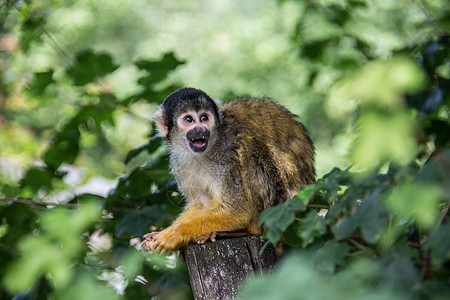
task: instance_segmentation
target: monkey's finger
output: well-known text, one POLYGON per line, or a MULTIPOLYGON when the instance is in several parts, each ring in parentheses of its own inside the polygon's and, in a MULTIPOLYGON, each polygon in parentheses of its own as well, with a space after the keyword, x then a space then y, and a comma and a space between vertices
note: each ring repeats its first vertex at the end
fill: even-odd
POLYGON ((151 241, 149 240, 154 240, 159 236, 160 232, 150 232, 152 233, 148 233, 144 235, 144 237, 145 239, 151 241))
POLYGON ((205 244, 208 239, 208 237, 203 237, 205 238, 200 238, 202 239, 197 240, 197 244, 205 244))
POLYGON ((145 240, 141 243, 141 248, 146 251, 154 250, 152 248, 153 244, 152 246, 153 243, 151 241, 145 240))
POLYGON ((210 236, 210 238, 211 242, 215 242, 216 240, 217 232, 212 232, 210 236))

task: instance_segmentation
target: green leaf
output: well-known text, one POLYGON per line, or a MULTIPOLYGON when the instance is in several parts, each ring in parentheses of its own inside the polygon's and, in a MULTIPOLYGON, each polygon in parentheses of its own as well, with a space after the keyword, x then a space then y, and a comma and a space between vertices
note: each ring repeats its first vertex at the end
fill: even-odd
POLYGON ((29 289, 36 280, 44 274, 49 273, 57 287, 64 289, 68 285, 75 274, 75 270, 72 267, 76 260, 77 256, 85 245, 80 238, 83 232, 95 221, 100 217, 100 208, 96 202, 90 202, 69 213, 67 210, 59 209, 47 212, 41 216, 41 222, 43 230, 36 229, 21 239, 18 246, 21 256, 10 264, 3 279, 3 283, 10 292, 15 293, 21 292, 29 289))
POLYGON ((398 289, 402 288, 402 287, 407 289, 412 286, 416 285, 419 281, 419 272, 414 266, 412 262, 409 257, 400 257, 394 257, 396 258, 385 257, 384 260, 383 276, 386 286, 391 286, 398 289))
POLYGON ((51 146, 44 155, 44 161, 48 167, 56 170, 61 164, 65 162, 65 163, 72 164, 75 160, 79 152, 79 135, 71 139, 61 140, 57 141, 53 144, 51 146))
POLYGON ((151 206, 147 206, 142 209, 130 212, 125 215, 121 222, 117 225, 116 232, 117 236, 122 236, 126 231, 131 236, 142 236, 148 232, 148 225, 151 223, 157 223, 163 220, 165 216, 164 211, 160 205, 153 205, 151 206))
POLYGON ((98 54, 94 53, 91 49, 87 49, 78 53, 75 58, 75 63, 70 67, 66 70, 66 74, 71 78, 75 85, 81 86, 91 82, 104 76, 114 71, 118 68, 118 65, 114 64, 110 55, 104 53, 98 54))
POLYGON ((336 266, 342 263, 350 249, 349 245, 346 243, 342 243, 335 241, 330 241, 324 246, 318 249, 313 255, 317 270, 324 272, 331 275, 335 272, 336 266))
POLYGON ((111 190, 108 196, 108 201, 113 201, 118 200, 118 203, 128 199, 133 199, 145 197, 149 197, 151 202, 158 200, 156 195, 151 194, 151 188, 153 184, 161 185, 169 180, 170 176, 167 171, 168 169, 168 161, 165 156, 162 158, 156 158, 148 163, 146 166, 135 168, 131 173, 120 178, 115 189, 111 190))
POLYGON ((327 228, 325 221, 323 217, 317 215, 317 210, 312 210, 307 213, 306 217, 300 220, 299 225, 297 229, 297 234, 302 240, 302 246, 305 247, 313 242, 315 238, 320 236, 326 232, 327 228))
POLYGON ((445 262, 450 260, 450 225, 448 222, 447 224, 443 224, 433 231, 428 239, 425 244, 425 248, 433 250, 431 252, 432 263, 436 267, 441 267, 445 262))
POLYGON ((146 151, 150 154, 156 151, 161 145, 162 139, 157 137, 158 136, 154 136, 150 141, 140 146, 129 151, 124 161, 124 164, 127 164, 134 158, 144 151, 146 151))
POLYGON ((265 227, 264 236, 268 238, 273 244, 277 243, 280 239, 283 233, 294 220, 296 211, 302 211, 306 209, 306 207, 301 199, 297 197, 295 197, 282 204, 269 208, 262 212, 260 216, 258 225, 260 226, 265 222, 265 227))
POLYGON ((352 152, 352 160, 356 166, 364 169, 371 168, 389 161, 393 161, 401 165, 407 165, 415 156, 417 151, 417 147, 413 129, 415 125, 415 119, 407 112, 396 113, 395 115, 388 115, 372 112, 367 112, 358 118, 358 134, 356 142, 352 152))
POLYGON ((54 174, 49 169, 40 167, 33 167, 29 168, 23 178, 21 179, 20 184, 21 188, 26 187, 30 188, 33 193, 36 193, 41 187, 45 187, 51 190, 52 186, 52 182, 54 174))
POLYGON ((317 192, 319 189, 317 185, 306 185, 308 186, 303 186, 301 187, 299 192, 297 195, 298 198, 303 200, 302 201, 306 206, 311 200, 317 192))
POLYGON ((20 46, 24 53, 27 53, 32 43, 42 43, 42 37, 43 31, 42 27, 45 22, 44 18, 37 16, 33 16, 33 14, 29 14, 25 21, 22 25, 22 30, 21 35, 19 41, 20 46))
POLYGON ((445 149, 445 150, 434 155, 429 159, 424 167, 418 175, 417 179, 424 182, 431 183, 439 184, 445 194, 449 195, 450 193, 450 149, 445 149))
POLYGON ((76 277, 72 285, 69 286, 68 289, 60 289, 56 291, 57 298, 62 299, 72 300, 87 299, 110 300, 121 299, 120 295, 114 291, 112 287, 108 285, 101 285, 93 275, 92 273, 84 272, 79 272, 76 277))
POLYGON ((50 84, 55 83, 54 79, 53 81, 53 75, 54 71, 55 70, 51 69, 49 71, 43 72, 34 73, 34 78, 32 84, 28 87, 28 91, 29 91, 35 96, 41 96, 44 94, 45 90, 50 84))
POLYGON ((287 245, 291 247, 297 247, 300 245, 301 245, 302 240, 298 237, 297 232, 297 230, 298 222, 294 221, 283 233, 282 238, 283 236, 283 242, 287 245))
POLYGON ((150 75, 143 77, 139 79, 138 83, 143 86, 150 86, 158 82, 167 77, 168 73, 173 70, 178 66, 185 63, 183 62, 185 61, 179 60, 175 57, 173 51, 165 54, 161 60, 141 60, 135 63, 139 69, 144 70, 150 72, 150 75))
POLYGON ((408 217, 409 216, 413 218, 422 226, 426 228, 430 228, 434 225, 438 215, 438 204, 443 195, 442 191, 438 185, 416 182, 406 182, 395 188, 387 199, 386 203, 392 212, 398 213, 400 218, 408 217))
POLYGON ((370 243, 374 243, 379 239, 381 232, 387 221, 389 216, 380 198, 381 188, 377 188, 369 197, 363 200, 352 215, 343 219, 334 225, 332 229, 335 234, 337 239, 341 240, 352 234, 359 227, 365 240, 370 243))

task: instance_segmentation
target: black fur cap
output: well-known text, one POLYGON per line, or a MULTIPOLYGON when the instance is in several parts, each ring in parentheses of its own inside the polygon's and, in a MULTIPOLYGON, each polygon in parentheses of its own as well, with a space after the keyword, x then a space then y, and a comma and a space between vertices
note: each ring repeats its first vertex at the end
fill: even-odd
POLYGON ((162 105, 165 113, 166 121, 167 126, 169 131, 173 127, 174 117, 178 116, 179 113, 184 112, 189 110, 198 111, 204 109, 212 112, 216 118, 217 121, 219 121, 219 115, 218 108, 216 102, 212 99, 204 92, 198 89, 190 88, 183 88, 174 92, 167 97, 164 101, 162 105))

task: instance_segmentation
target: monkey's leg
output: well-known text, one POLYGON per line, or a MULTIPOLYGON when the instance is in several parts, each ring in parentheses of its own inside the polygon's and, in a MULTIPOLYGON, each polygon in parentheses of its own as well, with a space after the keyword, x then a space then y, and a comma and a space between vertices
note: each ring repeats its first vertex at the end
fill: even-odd
POLYGON ((250 214, 231 213, 222 211, 208 212, 196 210, 188 210, 181 214, 177 220, 169 227, 158 234, 151 234, 150 238, 143 243, 143 248, 155 250, 162 252, 171 252, 185 246, 190 243, 199 241, 218 232, 229 231, 240 231, 252 228, 248 232, 255 231, 254 226, 250 226, 251 216, 250 214))

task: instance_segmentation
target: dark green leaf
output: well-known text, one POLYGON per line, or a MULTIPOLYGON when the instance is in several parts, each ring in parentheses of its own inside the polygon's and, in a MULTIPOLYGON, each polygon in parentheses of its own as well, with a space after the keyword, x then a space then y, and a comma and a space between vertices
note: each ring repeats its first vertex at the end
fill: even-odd
POLYGON ((70 67, 66 70, 66 74, 73 80, 74 84, 79 86, 84 85, 102 77, 114 71, 118 68, 118 65, 114 64, 110 55, 102 53, 98 54, 94 53, 91 49, 89 49, 78 53, 75 58, 75 63, 70 67))
POLYGON ((79 150, 79 134, 77 137, 76 134, 74 138, 59 140, 52 144, 48 151, 44 154, 44 161, 49 168, 56 169, 63 163, 72 164, 75 160, 78 154, 79 150))
POLYGON ((419 272, 414 266, 411 260, 407 257, 395 257, 393 260, 388 257, 385 260, 385 265, 383 269, 385 285, 387 286, 391 286, 398 289, 401 288, 405 288, 406 290, 410 287, 413 286, 419 282, 419 272))
POLYGON ((346 256, 350 248, 347 243, 340 243, 336 241, 331 241, 324 246, 320 248, 313 254, 315 263, 318 270, 329 274, 333 274, 337 265, 341 264, 346 256))
POLYGON ((50 71, 34 73, 34 79, 32 83, 28 88, 29 91, 35 96, 42 96, 47 86, 55 82, 53 79, 53 75, 54 71, 53 69, 48 70, 50 71))
POLYGON ((370 243, 374 243, 379 239, 381 231, 385 225, 389 216, 385 207, 379 198, 381 190, 379 187, 367 198, 361 202, 354 214, 346 218, 335 224, 332 228, 336 236, 339 240, 351 235, 359 227, 365 240, 370 243))
POLYGON ((19 42, 21 48, 26 54, 28 51, 32 43, 42 43, 42 37, 43 32, 42 27, 45 22, 42 17, 34 17, 30 13, 25 21, 22 25, 22 33, 19 42))
POLYGON ((434 182, 438 184, 443 188, 448 196, 450 193, 450 149, 446 149, 430 158, 423 169, 421 171, 418 176, 419 180, 427 182, 434 182))
POLYGON ((36 193, 41 187, 52 188, 52 182, 54 175, 49 169, 41 167, 33 167, 28 169, 26 173, 20 182, 20 187, 26 187, 30 188, 32 192, 36 193))
POLYGON ((294 221, 285 231, 282 236, 283 238, 283 242, 287 245, 291 247, 296 247, 300 245, 301 245, 302 240, 298 237, 297 232, 297 230, 298 222, 294 221))
POLYGON ((116 233, 119 236, 123 236, 124 232, 128 232, 129 236, 142 236, 148 232, 148 227, 150 223, 157 223, 163 220, 165 215, 163 210, 161 206, 157 205, 153 205, 151 206, 147 206, 140 210, 130 212, 125 215, 122 220, 117 226, 116 233))
POLYGON ((299 225, 297 229, 297 234, 302 240, 302 246, 305 247, 313 242, 315 238, 320 236, 325 233, 327 228, 325 222, 324 217, 318 216, 316 210, 312 210, 307 213, 306 217, 300 220, 299 225))
POLYGON ((11 198, 13 198, 19 195, 21 191, 19 187, 19 186, 12 185, 8 184, 4 184, 0 185, 0 193, 6 197, 11 198))
POLYGON ((146 151, 150 154, 157 150, 161 145, 162 139, 157 137, 158 136, 154 136, 150 141, 140 146, 129 151, 124 161, 124 165, 128 163, 134 158, 144 151, 146 151))
POLYGON ((445 262, 450 260, 450 223, 440 225, 436 230, 434 230, 426 242, 425 247, 432 250, 431 254, 433 265, 436 267, 440 267, 445 262))
POLYGON ((265 222, 265 230, 264 234, 273 244, 277 243, 280 239, 283 233, 294 220, 296 211, 301 211, 306 209, 305 205, 300 198, 295 197, 284 203, 267 209, 261 213, 259 220, 259 227, 265 222))
POLYGON ((143 77, 139 80, 139 84, 143 86, 149 86, 160 81, 166 77, 170 71, 174 70, 178 65, 184 64, 184 61, 178 59, 174 56, 173 51, 165 54, 161 60, 141 60, 135 63, 139 69, 148 71, 151 75, 143 77))
POLYGON ((156 200, 157 196, 151 195, 151 189, 153 184, 157 184, 159 186, 165 183, 170 178, 168 172, 168 161, 165 157, 155 159, 147 164, 146 166, 134 169, 131 173, 120 178, 115 189, 111 191, 108 197, 109 200, 116 201, 113 199, 118 199, 122 202, 127 199, 133 199, 145 197, 149 197, 150 201, 156 200))

